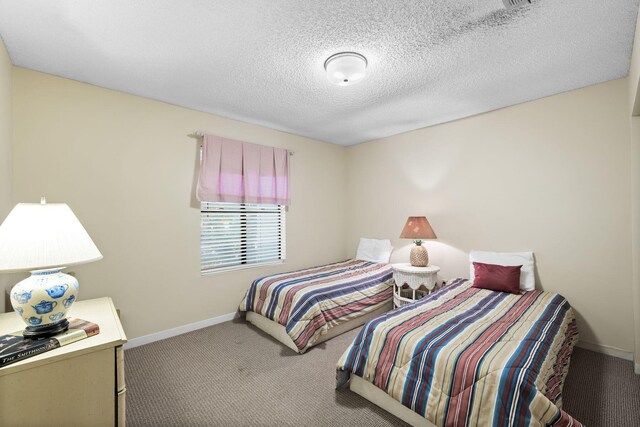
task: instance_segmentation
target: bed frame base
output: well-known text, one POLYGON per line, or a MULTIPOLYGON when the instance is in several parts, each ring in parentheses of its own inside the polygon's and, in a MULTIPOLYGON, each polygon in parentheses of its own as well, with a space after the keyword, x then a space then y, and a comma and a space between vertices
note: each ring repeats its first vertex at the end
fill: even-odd
POLYGON ((356 375, 351 374, 350 379, 350 390, 361 396, 400 419, 415 427, 436 427, 435 425, 415 412, 406 407, 385 392, 369 382, 356 375))
MULTIPOLYGON (((255 326, 285 345, 297 353, 301 353, 291 338, 287 333, 285 327, 261 315, 251 311, 246 311, 246 320, 255 326)), ((383 314, 392 309, 392 302, 390 301, 374 311, 359 317, 340 324, 330 329, 327 333, 320 336, 318 340, 314 343, 314 346, 318 344, 362 325, 368 321, 383 314)))

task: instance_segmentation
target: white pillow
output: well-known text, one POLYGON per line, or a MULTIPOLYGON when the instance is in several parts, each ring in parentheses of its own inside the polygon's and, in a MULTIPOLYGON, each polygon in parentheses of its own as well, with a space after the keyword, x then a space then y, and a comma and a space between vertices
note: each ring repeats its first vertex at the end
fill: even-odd
POLYGON ((361 238, 359 244, 356 255, 356 259, 385 264, 389 263, 390 256, 393 249, 390 240, 387 239, 381 240, 365 238, 361 238))
POLYGON ((520 289, 526 291, 531 291, 535 289, 534 261, 533 252, 516 252, 506 253, 479 251, 472 250, 469 255, 470 267, 470 279, 473 280, 475 276, 474 271, 473 262, 507 266, 513 266, 522 265, 520 279, 520 289))

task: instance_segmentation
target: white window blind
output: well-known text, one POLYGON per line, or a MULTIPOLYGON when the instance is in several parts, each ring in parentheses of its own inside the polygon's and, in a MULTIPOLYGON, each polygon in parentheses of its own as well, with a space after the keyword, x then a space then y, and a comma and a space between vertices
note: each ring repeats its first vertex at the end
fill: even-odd
POLYGON ((201 202, 201 274, 242 268, 286 260, 285 207, 281 205, 274 205, 210 202, 201 202))

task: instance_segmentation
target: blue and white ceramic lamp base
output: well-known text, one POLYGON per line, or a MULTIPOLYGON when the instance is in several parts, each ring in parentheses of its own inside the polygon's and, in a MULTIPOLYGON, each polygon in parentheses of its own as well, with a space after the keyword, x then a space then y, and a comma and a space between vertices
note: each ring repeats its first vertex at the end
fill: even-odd
POLYGON ((32 271, 31 276, 15 285, 11 292, 11 302, 14 309, 27 325, 23 336, 31 338, 42 338, 66 331, 69 326, 65 316, 78 296, 79 286, 77 278, 61 272, 64 267, 51 269, 32 271))

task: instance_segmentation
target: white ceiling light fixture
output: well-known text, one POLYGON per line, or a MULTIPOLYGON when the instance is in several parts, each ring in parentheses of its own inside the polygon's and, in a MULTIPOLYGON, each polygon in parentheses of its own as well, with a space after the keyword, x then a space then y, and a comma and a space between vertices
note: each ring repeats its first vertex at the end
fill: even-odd
POLYGON ((341 52, 331 56, 326 60, 324 65, 329 81, 340 86, 345 86, 357 83, 365 77, 366 73, 366 69, 368 64, 366 59, 363 55, 353 52, 341 52))

